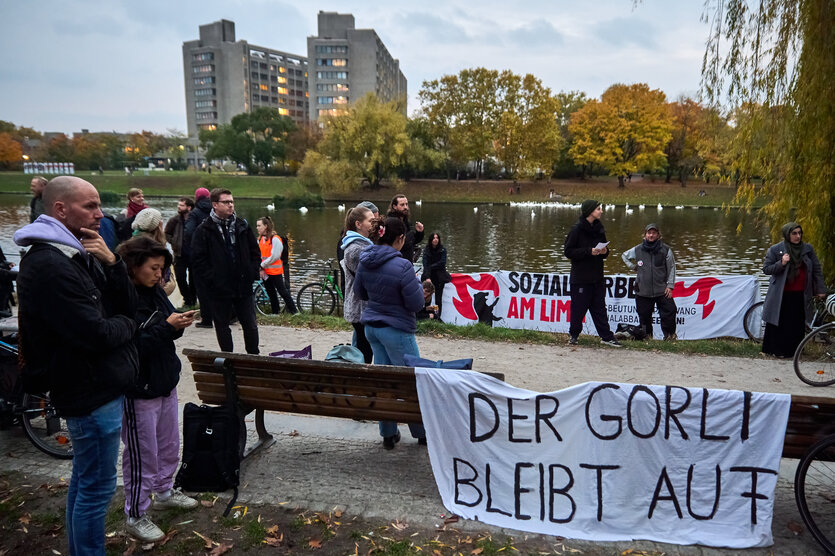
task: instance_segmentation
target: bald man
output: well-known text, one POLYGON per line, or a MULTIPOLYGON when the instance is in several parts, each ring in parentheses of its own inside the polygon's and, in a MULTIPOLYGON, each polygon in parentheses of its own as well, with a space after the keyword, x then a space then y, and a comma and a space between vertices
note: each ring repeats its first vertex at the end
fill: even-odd
POLYGON ((30 248, 21 260, 18 281, 21 354, 24 359, 23 381, 26 391, 49 390, 51 399, 66 421, 73 448, 73 469, 67 496, 66 526, 71 554, 104 554, 106 509, 115 491, 124 393, 134 382, 138 369, 138 356, 132 340, 135 330, 136 291, 120 258, 110 251, 98 232, 99 223, 103 216, 98 192, 91 184, 77 177, 59 176, 48 182, 43 192, 45 213, 14 234, 15 243, 30 248))

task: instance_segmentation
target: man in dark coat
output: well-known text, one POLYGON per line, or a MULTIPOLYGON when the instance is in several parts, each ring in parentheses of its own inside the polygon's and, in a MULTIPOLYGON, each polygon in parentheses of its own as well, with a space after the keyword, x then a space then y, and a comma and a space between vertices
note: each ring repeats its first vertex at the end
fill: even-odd
POLYGON ((211 300, 206 291, 206 285, 201 283, 201 278, 194 271, 191 254, 191 245, 195 231, 209 216, 212 209, 209 190, 201 186, 195 192, 194 206, 185 222, 182 245, 182 254, 189 262, 188 271, 193 277, 194 290, 199 301, 201 316, 201 321, 194 325, 199 328, 212 328, 212 311, 211 300))
POLYGON ((66 506, 66 524, 70 554, 104 554, 105 514, 115 489, 124 393, 134 384, 138 368, 138 359, 133 337, 137 326, 133 318, 136 310, 137 294, 122 260, 110 251, 97 231, 102 217, 98 192, 91 184, 77 177, 60 176, 49 182, 42 194, 46 213, 14 234, 17 245, 32 247, 21 261, 18 281, 20 329, 24 387, 32 390, 34 378, 38 378, 38 387, 50 390, 50 398, 66 421, 73 448, 73 464, 66 506))
POLYGON ((599 202, 595 200, 587 200, 582 203, 580 218, 569 231, 564 244, 564 255, 571 260, 570 283, 571 306, 570 313, 569 344, 576 345, 581 331, 583 320, 587 312, 591 313, 593 322, 602 343, 614 347, 621 347, 610 328, 605 303, 606 290, 604 281, 603 262, 609 253, 604 229, 600 219, 603 211, 599 202))
POLYGON ((211 301, 215 331, 221 351, 233 352, 234 346, 229 326, 233 308, 243 330, 246 352, 252 354, 259 354, 258 334, 252 288, 253 282, 259 278, 261 257, 259 248, 249 224, 235 215, 234 200, 230 190, 217 188, 211 191, 212 210, 209 217, 196 229, 191 246, 192 266, 211 301))
POLYGON ((181 197, 178 202, 177 214, 170 218, 166 224, 164 231, 167 240, 171 245, 174 255, 174 261, 173 266, 177 283, 183 298, 184 305, 191 306, 196 304, 196 297, 193 277, 188 274, 190 248, 187 253, 182 249, 185 243, 184 239, 185 225, 194 206, 194 201, 188 197, 181 197))
POLYGON ((416 245, 422 241, 424 237, 424 225, 418 221, 414 223, 414 230, 412 230, 409 220, 410 213, 408 200, 404 194, 398 194, 392 199, 387 216, 400 218, 404 222, 406 229, 406 235, 405 242, 401 250, 402 257, 413 264, 416 260, 415 251, 416 245))

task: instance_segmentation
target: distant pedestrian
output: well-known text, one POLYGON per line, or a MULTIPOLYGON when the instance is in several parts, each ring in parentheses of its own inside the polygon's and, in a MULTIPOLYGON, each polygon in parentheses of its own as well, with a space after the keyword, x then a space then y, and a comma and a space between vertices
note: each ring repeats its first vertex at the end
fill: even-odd
POLYGON ((179 289, 183 299, 183 305, 192 306, 196 305, 196 294, 193 276, 189 276, 188 268, 189 264, 188 252, 184 248, 185 225, 194 206, 194 201, 189 197, 181 197, 178 202, 177 213, 169 219, 165 226, 165 236, 172 249, 174 256, 173 267, 179 289))
POLYGON ((252 286, 259 276, 261 259, 260 252, 253 232, 247 222, 236 215, 232 193, 228 189, 216 188, 210 194, 212 207, 210 215, 197 229, 192 240, 192 263, 200 284, 205 284, 205 291, 210 298, 216 335, 220 349, 227 352, 235 351, 229 324, 234 310, 243 331, 246 353, 259 354, 259 341, 252 286))
POLYGON ((648 338, 653 336, 652 317, 655 306, 658 310, 664 340, 676 340, 676 305, 672 295, 675 284, 675 262, 672 249, 661 241, 661 235, 657 225, 653 223, 646 226, 643 242, 622 254, 622 260, 632 270, 637 270, 635 293, 636 308, 641 324, 648 338))
POLYGON ((808 303, 814 295, 824 299, 826 290, 821 265, 812 246, 802 241, 803 233, 802 227, 795 222, 789 222, 781 229, 784 241, 770 247, 763 262, 763 272, 770 276, 768 289, 763 307, 762 317, 766 325, 763 339, 762 352, 784 358, 791 358, 805 335, 805 323, 811 322, 812 310, 808 303))
POLYGON ((442 311, 443 293, 445 284, 451 282, 451 277, 446 268, 447 260, 447 251, 441 241, 441 237, 439 232, 433 232, 429 237, 427 246, 423 254, 423 269, 421 279, 423 281, 429 279, 433 287, 437 309, 437 318, 442 317, 442 311))
POLYGON ((117 219, 120 220, 117 234, 119 241, 125 241, 131 238, 133 234, 132 224, 137 214, 148 207, 144 201, 144 194, 142 190, 138 188, 132 188, 127 192, 128 205, 123 211, 123 218, 117 219))
POLYGON ((289 290, 287 283, 284 279, 284 270, 282 256, 285 247, 280 237, 275 231, 272 219, 268 216, 263 216, 256 221, 256 230, 259 236, 258 242, 261 258, 260 266, 261 277, 270 300, 272 313, 278 315, 280 309, 277 294, 284 300, 287 312, 294 314, 298 312, 297 308, 289 290))
MULTIPOLYGON (((401 251, 406 240, 406 226, 401 218, 389 216, 385 220, 375 219, 371 234, 376 244, 362 250, 353 288, 358 298, 369 301, 361 316, 367 338, 372 347, 375 364, 404 366, 404 354, 420 356, 415 336, 416 328, 416 313, 424 307, 423 290, 414 272, 412 263, 402 258, 401 251)), ((380 421, 379 427, 385 449, 392 449, 401 438, 395 421, 380 421)), ((425 430, 421 423, 409 423, 411 434, 421 444, 426 444, 425 430)))
POLYGON ((569 344, 576 346, 586 313, 590 312, 596 330, 603 344, 615 347, 621 347, 620 343, 615 339, 609 325, 605 301, 606 290, 605 286, 603 264, 609 253, 605 231, 600 219, 603 213, 601 205, 597 200, 585 200, 581 205, 581 215, 569 232, 564 243, 564 255, 571 260, 570 285, 571 308, 570 313, 569 344))
POLYGON ((37 217, 45 213, 45 209, 43 199, 42 197, 44 188, 45 188, 48 182, 44 177, 36 176, 30 181, 30 190, 32 193, 32 198, 30 202, 30 223, 34 222, 37 217))

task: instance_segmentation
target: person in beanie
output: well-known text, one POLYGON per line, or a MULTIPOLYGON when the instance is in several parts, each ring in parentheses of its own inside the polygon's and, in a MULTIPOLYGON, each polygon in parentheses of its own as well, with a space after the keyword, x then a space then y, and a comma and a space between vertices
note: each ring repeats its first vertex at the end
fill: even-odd
MULTIPOLYGON (((162 225, 162 215, 157 209, 151 208, 146 208, 139 212, 132 223, 133 237, 143 236, 148 237, 165 246, 166 240, 162 225)), ((165 269, 160 284, 167 296, 172 294, 177 285, 175 276, 168 265, 165 269)))
POLYGON ((603 269, 603 263, 609 252, 606 245, 597 246, 608 243, 600 218, 603 212, 600 203, 596 200, 585 200, 581 205, 581 216, 570 230, 564 242, 564 255, 571 260, 570 285, 571 308, 570 313, 569 344, 577 345, 585 314, 590 311, 594 325, 602 343, 614 347, 621 347, 610 328, 605 303, 605 287, 603 269))
POLYGON ((622 259, 630 270, 637 270, 637 278, 635 287, 636 299, 636 308, 641 325, 648 337, 652 337, 652 315, 656 305, 658 309, 664 340, 676 340, 676 305, 672 297, 675 280, 675 262, 671 248, 661 241, 661 235, 657 225, 652 223, 646 226, 643 242, 622 254, 622 259))
POLYGON ((212 209, 209 190, 203 187, 195 189, 195 197, 194 206, 185 223, 182 245, 182 254, 189 262, 188 272, 193 278, 193 282, 201 313, 201 321, 194 325, 198 328, 213 328, 211 301, 206 291, 206 286, 194 270, 192 258, 192 242, 195 231, 209 216, 212 209))

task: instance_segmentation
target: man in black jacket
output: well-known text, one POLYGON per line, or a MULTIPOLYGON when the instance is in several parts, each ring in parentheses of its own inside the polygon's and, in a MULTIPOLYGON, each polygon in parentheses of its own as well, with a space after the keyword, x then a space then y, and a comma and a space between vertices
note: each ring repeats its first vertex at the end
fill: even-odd
POLYGON ((171 245, 174 255, 173 267, 180 292, 183 298, 183 304, 187 306, 196 305, 196 297, 193 277, 188 274, 190 249, 184 250, 184 239, 185 225, 194 206, 194 201, 189 197, 181 197, 178 203, 177 214, 171 217, 166 224, 164 231, 166 238, 171 245))
POLYGON ((404 194, 398 194, 392 199, 387 216, 400 218, 404 223, 406 227, 406 233, 405 242, 400 251, 403 257, 409 262, 414 263, 416 259, 415 254, 416 244, 420 243, 424 237, 424 225, 418 221, 414 223, 414 230, 412 230, 409 221, 410 212, 408 200, 404 194))
POLYGON ((73 448, 73 465, 66 506, 66 528, 71 554, 104 554, 106 510, 116 486, 116 468, 121 428, 123 395, 134 383, 138 368, 137 352, 132 340, 135 330, 136 293, 121 259, 110 251, 97 231, 102 217, 98 192, 91 184, 77 177, 61 176, 49 182, 43 193, 45 214, 15 233, 14 240, 19 245, 32 247, 21 261, 18 286, 20 308, 19 319, 24 387, 31 391, 36 379, 40 388, 49 389, 51 399, 66 421, 73 448))
POLYGON ((233 308, 243 330, 246 352, 252 354, 259 354, 258 334, 252 288, 253 282, 258 279, 260 271, 260 251, 251 228, 245 220, 235 217, 234 200, 230 190, 217 188, 211 191, 212 210, 209 217, 197 229, 192 240, 192 266, 211 300, 215 331, 221 351, 233 352, 234 347, 229 325, 233 308))
POLYGON ((571 260, 570 287, 571 304, 570 313, 569 344, 576 346, 586 312, 590 312, 595 327, 602 343, 614 347, 621 347, 610 328, 605 303, 606 292, 603 269, 603 262, 609 253, 604 229, 600 219, 603 211, 599 202, 595 200, 586 200, 582 203, 580 219, 570 230, 564 244, 564 255, 571 260))
POLYGON ((199 302, 201 315, 201 321, 194 325, 199 328, 212 328, 212 312, 211 301, 206 291, 206 285, 201 283, 201 279, 194 270, 191 254, 191 246, 196 229, 208 218, 212 208, 209 189, 201 187, 195 190, 195 197, 194 206, 185 221, 182 244, 182 256, 189 260, 188 269, 193 281, 194 291, 199 302))

